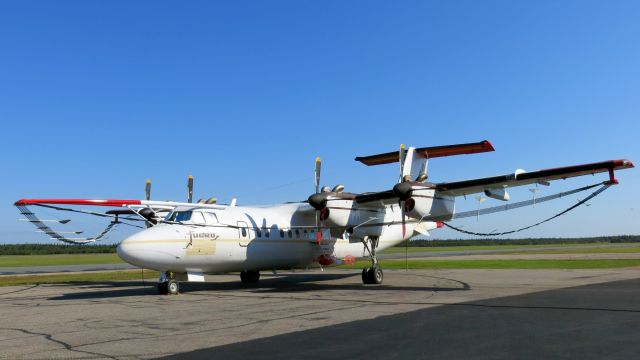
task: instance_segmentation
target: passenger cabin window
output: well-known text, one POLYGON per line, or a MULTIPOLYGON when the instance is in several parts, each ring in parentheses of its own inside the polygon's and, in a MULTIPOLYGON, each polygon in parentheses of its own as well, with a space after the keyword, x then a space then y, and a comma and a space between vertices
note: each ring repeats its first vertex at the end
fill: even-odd
POLYGON ((288 238, 292 238, 292 231, 290 228, 288 231, 288 238))
POLYGON ((282 229, 278 232, 280 233, 280 238, 283 239, 284 239, 284 232, 282 229))

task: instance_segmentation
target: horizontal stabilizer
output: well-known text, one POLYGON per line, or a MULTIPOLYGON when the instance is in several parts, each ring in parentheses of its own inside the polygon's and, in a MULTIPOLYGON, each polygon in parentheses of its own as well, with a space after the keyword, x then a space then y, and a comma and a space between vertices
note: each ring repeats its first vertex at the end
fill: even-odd
MULTIPOLYGON (((480 142, 463 144, 438 146, 430 147, 416 148, 415 152, 418 156, 429 159, 439 157, 451 156, 467 154, 471 154, 494 151, 495 149, 489 141, 485 140, 480 142)), ((399 151, 385 153, 362 157, 356 157, 355 160, 369 166, 399 162, 399 151)), ((401 150, 406 152, 408 150, 401 150)))

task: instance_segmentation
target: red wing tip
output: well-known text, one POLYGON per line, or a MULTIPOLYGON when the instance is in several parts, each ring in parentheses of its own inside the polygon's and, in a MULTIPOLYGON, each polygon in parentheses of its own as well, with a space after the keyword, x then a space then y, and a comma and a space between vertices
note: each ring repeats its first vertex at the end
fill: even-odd
POLYGON ((495 151, 495 149, 491 142, 488 140, 484 140, 483 143, 488 151, 495 151))
POLYGON ((98 206, 121 207, 129 205, 141 205, 141 200, 99 199, 22 199, 15 202, 14 205, 24 205, 47 204, 79 205, 98 206))
POLYGON ((632 161, 631 161, 627 159, 620 159, 618 160, 612 160, 613 166, 615 168, 624 169, 629 168, 633 168, 635 167, 632 161))

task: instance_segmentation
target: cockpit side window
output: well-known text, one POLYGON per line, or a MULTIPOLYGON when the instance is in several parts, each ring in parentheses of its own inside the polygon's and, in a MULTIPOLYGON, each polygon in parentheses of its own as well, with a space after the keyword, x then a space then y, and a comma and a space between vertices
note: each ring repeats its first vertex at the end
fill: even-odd
POLYGON ((198 211, 194 211, 196 212, 193 212, 191 218, 191 222, 195 224, 205 224, 205 220, 202 212, 198 211))
POLYGON ((215 224, 219 223, 216 213, 206 212, 203 214, 205 215, 205 219, 208 224, 215 224))

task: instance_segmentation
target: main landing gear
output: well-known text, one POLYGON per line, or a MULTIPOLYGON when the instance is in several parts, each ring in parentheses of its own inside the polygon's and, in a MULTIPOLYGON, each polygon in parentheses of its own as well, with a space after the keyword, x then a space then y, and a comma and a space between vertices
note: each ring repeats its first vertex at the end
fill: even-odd
POLYGON ((242 271, 240 274, 241 281, 244 283, 257 283, 259 280, 260 276, 260 272, 256 270, 251 270, 253 271, 242 271))
POLYGON ((362 272, 362 280, 364 284, 382 284, 383 280, 383 273, 382 269, 378 263, 376 255, 376 249, 378 245, 378 237, 368 237, 363 239, 363 243, 369 254, 373 266, 364 268, 362 272))
POLYGON ((158 288, 159 294, 164 295, 177 295, 179 292, 179 283, 173 277, 173 272, 165 272, 161 273, 159 282, 158 283, 158 288))

